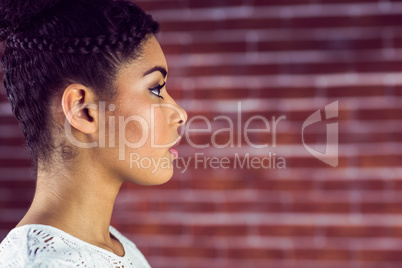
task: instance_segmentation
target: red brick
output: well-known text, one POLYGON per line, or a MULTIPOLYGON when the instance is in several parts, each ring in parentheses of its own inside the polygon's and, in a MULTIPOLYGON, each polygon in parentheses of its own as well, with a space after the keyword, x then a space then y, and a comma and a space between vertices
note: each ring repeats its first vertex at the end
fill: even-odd
POLYGON ((14 137, 0 139, 0 146, 16 146, 21 147, 25 146, 26 142, 24 137, 22 136, 12 136, 14 137))
POLYGON ((389 167, 394 167, 399 165, 397 164, 401 163, 401 160, 402 156, 398 155, 388 154, 390 155, 383 155, 385 156, 379 155, 374 155, 360 156, 356 159, 360 167, 374 167, 378 166, 389 167))
POLYGON ((331 237, 348 237, 346 238, 355 237, 367 238, 372 237, 383 237, 387 236, 388 231, 388 227, 374 226, 325 226, 327 227, 322 227, 322 233, 326 235, 324 236, 331 237))
POLYGON ((172 224, 160 224, 162 223, 154 224, 146 223, 142 224, 132 223, 128 225, 126 224, 120 224, 116 223, 118 224, 114 227, 119 229, 120 232, 124 232, 132 234, 151 235, 179 235, 183 233, 184 227, 180 225, 172 224))
POLYGON ((313 180, 302 180, 295 178, 297 179, 285 179, 287 180, 281 179, 270 178, 266 179, 260 179, 256 181, 256 185, 257 189, 265 190, 278 191, 309 191, 314 190, 316 186, 316 182, 313 180))
POLYGON ((401 120, 402 118, 402 108, 388 108, 384 107, 383 109, 361 109, 357 111, 356 112, 356 118, 360 120, 401 120))
POLYGON ((316 260, 351 260, 352 258, 352 252, 346 249, 338 249, 340 250, 332 249, 295 249, 291 254, 292 258, 301 260, 305 259, 316 260))
POLYGON ((232 225, 195 225, 190 227, 191 233, 193 235, 199 237, 203 237, 203 236, 207 237, 226 236, 246 236, 248 233, 248 227, 243 225, 237 225, 232 225))
POLYGON ((31 167, 32 165, 32 160, 27 157, 26 159, 2 159, 0 162, 0 168, 5 167, 11 167, 15 168, 24 167, 31 167))
POLYGON ((324 93, 327 97, 335 98, 336 97, 353 97, 374 96, 385 97, 388 93, 388 88, 383 86, 378 86, 372 85, 374 86, 360 86, 338 87, 331 87, 325 88, 324 93))
POLYGON ((357 252, 356 255, 358 259, 362 261, 366 261, 379 262, 379 263, 384 262, 394 262, 398 261, 398 262, 402 261, 402 251, 400 250, 393 250, 389 249, 387 250, 362 250, 357 252))
POLYGON ((315 227, 313 226, 307 226, 299 225, 295 224, 290 226, 286 225, 262 225, 258 226, 258 234, 262 236, 275 236, 294 237, 299 237, 314 236, 317 232, 315 227))
POLYGON ((387 214, 401 214, 402 212, 402 204, 399 202, 388 202, 384 203, 374 202, 372 203, 364 203, 360 204, 360 208, 362 213, 368 213, 387 214))
POLYGON ((10 125, 15 124, 13 125, 18 125, 18 123, 15 117, 13 116, 7 116, 0 114, 0 124, 10 125))
POLYGON ((340 214, 351 213, 352 211, 351 206, 349 202, 334 202, 322 201, 318 201, 316 202, 298 202, 292 203, 289 207, 289 212, 300 213, 313 213, 334 214, 340 214))
POLYGON ((228 258, 239 259, 284 259, 286 258, 286 254, 285 250, 277 249, 270 249, 250 248, 242 248, 238 249, 228 249, 227 252, 228 258))
POLYGON ((180 247, 173 246, 169 247, 165 247, 160 249, 161 255, 164 256, 174 257, 176 256, 194 258, 215 258, 218 254, 216 249, 210 248, 202 248, 194 246, 190 247, 180 247))
POLYGON ((371 190, 380 191, 385 189, 386 188, 385 183, 385 181, 380 179, 376 180, 361 180, 363 179, 355 180, 342 180, 342 178, 338 178, 340 179, 325 180, 320 182, 320 189, 325 190, 342 190, 346 191, 351 190, 371 190))

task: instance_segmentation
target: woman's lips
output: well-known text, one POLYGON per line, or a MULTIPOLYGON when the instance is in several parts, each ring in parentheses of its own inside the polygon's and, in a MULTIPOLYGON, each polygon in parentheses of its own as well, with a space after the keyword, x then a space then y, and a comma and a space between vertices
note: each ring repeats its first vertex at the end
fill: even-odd
POLYGON ((181 137, 179 137, 177 141, 169 150, 169 151, 174 157, 174 159, 177 159, 179 154, 178 155, 178 151, 173 147, 177 147, 175 146, 179 145, 180 141, 181 141, 181 137))
POLYGON ((176 149, 172 148, 170 148, 169 151, 174 157, 174 159, 177 159, 178 157, 178 151, 176 149))

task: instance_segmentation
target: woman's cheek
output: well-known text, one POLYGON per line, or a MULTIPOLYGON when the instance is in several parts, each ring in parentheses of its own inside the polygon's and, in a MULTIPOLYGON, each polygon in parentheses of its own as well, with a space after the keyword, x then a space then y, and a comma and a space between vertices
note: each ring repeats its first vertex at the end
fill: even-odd
POLYGON ((166 137, 168 137, 168 130, 166 127, 168 123, 164 118, 163 113, 163 109, 160 108, 162 107, 154 106, 153 109, 151 124, 151 135, 153 143, 152 145, 165 145, 166 143, 166 137))

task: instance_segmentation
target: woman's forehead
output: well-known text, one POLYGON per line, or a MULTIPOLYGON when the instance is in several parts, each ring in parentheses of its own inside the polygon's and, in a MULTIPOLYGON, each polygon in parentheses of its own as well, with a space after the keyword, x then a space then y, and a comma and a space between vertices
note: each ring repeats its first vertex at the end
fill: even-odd
POLYGON ((165 56, 159 43, 155 37, 151 36, 146 42, 143 47, 142 52, 143 50, 143 55, 141 58, 140 63, 144 64, 145 65, 149 64, 148 67, 156 65, 157 66, 161 66, 165 68, 167 71, 167 65, 165 56))
POLYGON ((165 56, 158 42, 154 36, 152 36, 145 42, 142 48, 141 56, 136 59, 127 65, 121 70, 120 74, 124 76, 129 74, 130 76, 140 78, 150 73, 150 70, 159 70, 165 78, 166 77, 168 68, 165 56))

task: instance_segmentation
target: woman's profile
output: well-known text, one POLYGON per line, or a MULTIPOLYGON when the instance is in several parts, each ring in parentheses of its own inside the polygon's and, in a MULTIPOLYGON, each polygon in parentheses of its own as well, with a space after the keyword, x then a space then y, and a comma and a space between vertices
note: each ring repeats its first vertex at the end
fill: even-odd
POLYGON ((160 25, 136 5, 128 0, 48 0, 41 1, 2 0, 0 8, 0 39, 5 43, 5 50, 2 60, 4 71, 4 84, 13 112, 21 127, 31 155, 37 179, 34 200, 25 216, 0 244, 0 267, 149 267, 148 262, 135 245, 110 225, 114 202, 122 184, 128 182, 144 185, 155 185, 164 183, 172 177, 174 166, 170 164, 178 155, 174 147, 181 140, 177 129, 185 123, 187 116, 166 91, 167 63, 161 48, 155 37, 160 25), (133 153, 143 160, 164 162, 157 169, 129 164, 133 153))

